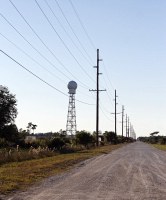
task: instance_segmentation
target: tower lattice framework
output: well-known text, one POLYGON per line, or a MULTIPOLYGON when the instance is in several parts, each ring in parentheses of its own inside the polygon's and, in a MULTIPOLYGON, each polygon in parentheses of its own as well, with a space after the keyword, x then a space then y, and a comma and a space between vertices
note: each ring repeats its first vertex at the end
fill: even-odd
POLYGON ((70 93, 69 98, 68 113, 67 118, 66 131, 67 135, 75 135, 76 133, 76 116, 75 101, 75 94, 71 94, 70 93))

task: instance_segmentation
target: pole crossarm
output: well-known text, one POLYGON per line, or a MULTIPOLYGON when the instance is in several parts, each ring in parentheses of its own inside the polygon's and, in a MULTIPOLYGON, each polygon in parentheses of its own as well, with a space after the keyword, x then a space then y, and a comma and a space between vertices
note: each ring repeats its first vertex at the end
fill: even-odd
POLYGON ((113 114, 122 114, 122 112, 118 112, 120 113, 110 113, 113 114))
MULTIPOLYGON (((97 90, 91 89, 88 90, 90 91, 97 92, 97 90)), ((106 91, 106 89, 102 90, 98 90, 99 92, 104 91, 106 91)))

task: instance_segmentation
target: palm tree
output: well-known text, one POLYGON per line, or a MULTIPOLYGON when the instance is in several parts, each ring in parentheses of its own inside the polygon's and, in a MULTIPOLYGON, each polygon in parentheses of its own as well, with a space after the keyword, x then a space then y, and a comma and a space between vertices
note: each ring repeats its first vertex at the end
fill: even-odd
POLYGON ((32 122, 29 122, 27 127, 29 134, 31 134, 32 124, 32 122))
POLYGON ((33 131, 33 135, 34 133, 35 128, 36 130, 37 125, 36 125, 31 122, 29 122, 27 127, 30 134, 31 134, 31 128, 33 131))
POLYGON ((34 133, 35 128, 36 130, 37 125, 33 124, 32 125, 33 135, 34 133))

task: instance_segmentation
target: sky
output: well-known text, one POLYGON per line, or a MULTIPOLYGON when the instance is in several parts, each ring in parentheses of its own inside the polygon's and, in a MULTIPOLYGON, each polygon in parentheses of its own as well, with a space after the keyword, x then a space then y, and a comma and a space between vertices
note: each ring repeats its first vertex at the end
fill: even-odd
MULTIPOLYGON (((166 93, 166 11, 166 0, 31 0, 27 1, 15 0, 0 0, 0 49, 15 60, 22 65, 22 67, 0 51, 0 85, 8 87, 9 91, 16 95, 18 112, 15 122, 18 128, 26 129, 29 122, 37 124, 36 132, 54 132, 66 129, 67 115, 68 109, 69 97, 67 85, 69 81, 73 80, 77 82, 78 86, 75 97, 76 99, 76 114, 77 130, 84 130, 92 132, 96 130, 96 96, 95 92, 90 92, 89 89, 96 89, 96 65, 97 49, 99 49, 100 60, 100 90, 107 90, 100 93, 99 130, 103 131, 114 131, 114 108, 114 93, 116 88, 117 94, 117 112, 121 112, 123 105, 137 136, 149 136, 150 132, 159 131, 161 135, 166 135, 166 115, 165 111, 166 93)), ((121 135, 121 114, 117 115, 117 134, 121 135)))

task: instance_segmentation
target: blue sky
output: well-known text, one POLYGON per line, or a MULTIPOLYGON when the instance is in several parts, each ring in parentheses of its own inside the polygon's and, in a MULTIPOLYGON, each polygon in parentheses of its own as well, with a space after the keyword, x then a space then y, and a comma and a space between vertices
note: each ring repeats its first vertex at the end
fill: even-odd
MULTIPOLYGON (((110 113, 114 112, 114 90, 117 90, 118 100, 117 112, 120 112, 123 104, 125 107, 125 114, 128 114, 136 132, 137 136, 143 135, 145 136, 154 131, 160 131, 160 135, 166 135, 165 112, 166 88, 166 60, 165 56, 166 52, 166 0, 160 0, 72 0, 72 2, 77 11, 82 22, 85 27, 93 45, 84 31, 73 9, 69 0, 43 0, 37 1, 40 6, 50 21, 50 25, 34 0, 25 1, 17 0, 12 0, 13 3, 39 37, 37 37, 34 33, 20 16, 9 0, 1 0, 0 14, 0 39, 1 49, 48 83, 68 95, 67 83, 71 80, 75 80, 78 85, 76 99, 93 105, 89 105, 76 102, 77 125, 77 130, 95 131, 95 93, 89 92, 89 89, 95 89, 96 70, 92 67, 96 65, 96 49, 100 48, 100 56, 103 60, 100 64, 100 71, 102 74, 100 77, 100 89, 107 89, 107 92, 100 92, 100 130, 114 130, 114 117, 110 113), (6 20, 10 21, 10 26, 6 20), (42 44, 41 40, 46 44, 42 44)), ((26 128, 29 121, 38 125, 36 132, 58 131, 66 127, 68 104, 68 97, 49 87, 37 79, 1 53, 0 56, 0 84, 8 87, 11 92, 15 94, 18 101, 18 115, 16 122, 18 128, 26 128)), ((118 119, 118 134, 121 134, 121 117, 119 114, 118 119)))

